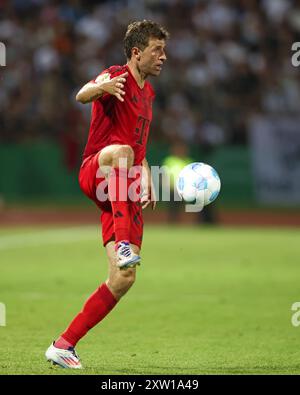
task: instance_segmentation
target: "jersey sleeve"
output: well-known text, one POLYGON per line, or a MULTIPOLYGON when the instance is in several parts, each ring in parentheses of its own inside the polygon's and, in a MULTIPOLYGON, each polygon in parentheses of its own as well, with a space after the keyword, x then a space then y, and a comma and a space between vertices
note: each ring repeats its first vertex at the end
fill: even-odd
POLYGON ((126 72, 126 70, 125 66, 111 66, 111 67, 104 70, 94 79, 89 82, 96 82, 96 83, 100 82, 104 82, 108 81, 113 78, 117 76, 126 72))
MULTIPOLYGON (((89 82, 93 83, 97 83, 106 82, 115 77, 126 72, 126 70, 125 66, 112 66, 104 70, 96 77, 89 82)), ((96 100, 99 102, 101 102, 109 100, 115 100, 115 98, 108 93, 104 92, 104 93, 101 97, 96 100)))

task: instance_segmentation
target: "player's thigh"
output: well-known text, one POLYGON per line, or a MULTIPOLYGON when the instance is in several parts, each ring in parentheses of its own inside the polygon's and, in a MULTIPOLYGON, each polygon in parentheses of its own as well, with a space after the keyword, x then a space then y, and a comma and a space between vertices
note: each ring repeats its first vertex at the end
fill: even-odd
POLYGON ((96 192, 97 186, 100 181, 100 176, 98 172, 99 167, 98 162, 98 157, 99 153, 90 156, 84 160, 80 168, 79 175, 79 184, 81 189, 88 197, 96 202, 96 192))

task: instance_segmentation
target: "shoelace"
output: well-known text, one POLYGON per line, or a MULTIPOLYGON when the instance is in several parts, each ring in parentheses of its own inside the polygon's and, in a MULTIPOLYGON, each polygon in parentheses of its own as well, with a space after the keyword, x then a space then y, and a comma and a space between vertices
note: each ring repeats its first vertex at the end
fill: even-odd
POLYGON ((68 351, 70 351, 74 357, 75 357, 79 360, 80 360, 79 356, 76 352, 74 348, 72 350, 70 347, 68 351))
POLYGON ((131 255, 131 251, 129 246, 127 245, 122 245, 120 248, 120 254, 126 257, 129 257, 131 255))

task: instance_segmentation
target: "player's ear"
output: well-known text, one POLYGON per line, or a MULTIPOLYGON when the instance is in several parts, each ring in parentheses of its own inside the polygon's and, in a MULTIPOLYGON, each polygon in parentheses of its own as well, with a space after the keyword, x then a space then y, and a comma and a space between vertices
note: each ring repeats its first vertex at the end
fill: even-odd
POLYGON ((140 53, 140 49, 136 47, 133 47, 132 50, 132 56, 136 58, 136 60, 138 60, 139 61, 141 57, 140 53))

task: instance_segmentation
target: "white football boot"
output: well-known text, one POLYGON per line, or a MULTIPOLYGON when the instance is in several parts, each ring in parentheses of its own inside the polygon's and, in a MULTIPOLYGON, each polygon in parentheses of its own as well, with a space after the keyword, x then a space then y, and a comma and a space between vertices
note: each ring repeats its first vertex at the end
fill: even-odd
POLYGON ((133 252, 129 242, 122 241, 116 244, 116 251, 118 260, 117 265, 119 268, 123 269, 131 267, 135 267, 136 265, 140 265, 140 263, 141 257, 133 252))
POLYGON ((55 347, 53 342, 47 350, 45 354, 46 358, 48 362, 52 362, 53 365, 58 365, 64 368, 77 369, 82 369, 82 365, 81 364, 80 359, 75 350, 72 346, 68 350, 55 347))

